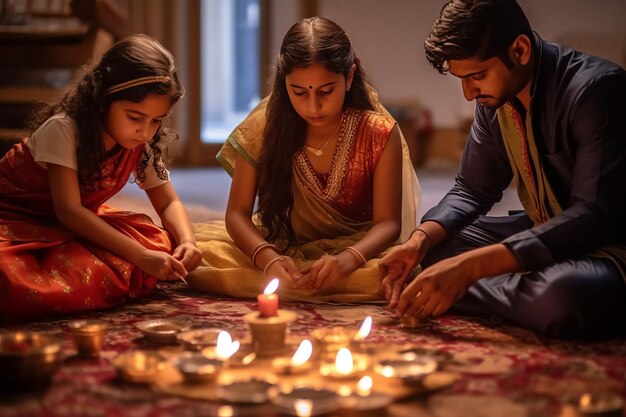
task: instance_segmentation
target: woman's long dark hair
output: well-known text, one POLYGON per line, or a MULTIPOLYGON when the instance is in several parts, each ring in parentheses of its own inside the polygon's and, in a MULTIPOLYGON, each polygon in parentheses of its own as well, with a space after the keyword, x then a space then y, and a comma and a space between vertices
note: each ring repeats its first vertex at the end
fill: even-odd
POLYGON ((266 239, 273 242, 278 238, 286 239, 287 248, 296 245, 297 239, 291 223, 291 210, 293 206, 292 177, 292 168, 294 156, 304 145, 307 123, 297 114, 290 101, 285 81, 285 77, 297 68, 305 68, 316 63, 322 64, 330 71, 347 77, 353 64, 357 64, 350 90, 346 93, 344 108, 367 109, 374 110, 370 97, 369 83, 359 61, 356 57, 348 34, 334 22, 322 17, 313 17, 300 20, 292 26, 284 37, 277 61, 275 78, 267 109, 263 149, 260 161, 258 191, 258 215, 266 231, 266 239))
MULTIPOLYGON (((172 55, 156 40, 145 35, 133 35, 118 42, 111 47, 94 67, 83 69, 77 80, 65 93, 59 102, 46 106, 36 113, 30 123, 31 134, 48 118, 60 112, 65 112, 75 123, 77 131, 77 154, 79 183, 84 184, 96 184, 101 178, 100 166, 107 157, 99 127, 104 126, 109 106, 113 101, 124 100, 140 102, 149 94, 164 95, 169 96, 173 105, 183 94, 183 89, 178 80, 172 55), (143 84, 107 94, 107 90, 115 85, 146 76, 168 76, 170 81, 143 84)), ((168 128, 169 120, 164 120, 152 139, 144 145, 143 154, 137 164, 137 181, 145 180, 145 169, 151 162, 160 178, 166 179, 167 175, 163 161, 163 143, 177 138, 179 134, 168 128)))

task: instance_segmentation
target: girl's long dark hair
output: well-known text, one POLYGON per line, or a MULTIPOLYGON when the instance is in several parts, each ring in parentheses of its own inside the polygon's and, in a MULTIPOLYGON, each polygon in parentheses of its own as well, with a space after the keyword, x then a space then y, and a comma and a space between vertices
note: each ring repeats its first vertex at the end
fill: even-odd
MULTIPOLYGON (((113 101, 124 100, 140 102, 149 94, 167 95, 173 104, 183 96, 183 89, 178 79, 172 55, 156 40, 145 35, 133 35, 118 42, 109 49, 93 68, 84 68, 74 84, 68 88, 59 102, 46 106, 34 115, 30 123, 31 134, 48 118, 60 112, 65 112, 75 123, 77 131, 77 154, 79 183, 84 184, 96 184, 101 178, 100 166, 107 157, 99 129, 104 126, 109 106, 113 101), (107 89, 115 85, 142 77, 157 75, 170 77, 168 82, 148 83, 107 94, 107 89)), ((165 179, 167 175, 163 161, 164 142, 178 138, 177 133, 168 127, 170 120, 164 120, 152 139, 144 145, 143 154, 139 159, 137 165, 137 181, 145 180, 145 169, 149 163, 153 165, 159 177, 165 179)))
POLYGON ((291 222, 291 212, 293 205, 292 178, 292 167, 295 153, 303 147, 306 134, 307 122, 297 114, 290 101, 285 81, 285 77, 297 68, 304 68, 316 63, 322 64, 330 71, 347 76, 353 64, 357 64, 351 88, 346 94, 344 108, 367 109, 374 110, 370 97, 369 83, 359 61, 356 57, 348 34, 334 22, 322 17, 313 17, 300 20, 292 26, 284 37, 277 61, 275 78, 271 95, 268 102, 264 135, 264 143, 259 168, 258 199, 258 214, 266 233, 266 240, 274 241, 278 238, 286 239, 287 248, 298 244, 291 222))

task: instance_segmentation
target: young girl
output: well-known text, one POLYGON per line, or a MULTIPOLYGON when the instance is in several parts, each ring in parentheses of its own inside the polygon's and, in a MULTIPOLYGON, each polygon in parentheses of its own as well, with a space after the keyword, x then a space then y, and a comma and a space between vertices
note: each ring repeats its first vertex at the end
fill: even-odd
POLYGON ((127 296, 133 298, 146 294, 155 286, 156 280, 179 280, 199 265, 201 258, 187 215, 171 184, 162 160, 163 144, 171 136, 177 135, 165 127, 172 107, 183 94, 171 54, 156 41, 146 36, 138 35, 120 41, 104 54, 99 63, 67 91, 59 103, 46 107, 37 116, 29 138, 13 147, 0 161, 0 314, 2 318, 23 318, 104 308, 121 304, 127 296), (103 204, 126 184, 131 173, 139 186, 145 190, 167 231, 155 226, 146 215, 115 210, 103 204))
POLYGON ((345 31, 329 19, 316 17, 300 20, 287 33, 282 43, 272 92, 231 135, 217 157, 233 177, 225 220, 226 232, 220 224, 197 225, 196 235, 205 262, 188 277, 190 285, 205 291, 245 297, 256 296, 271 278, 279 277, 283 299, 319 300, 356 301, 377 300, 382 298, 376 260, 370 261, 396 242, 400 236, 407 236, 415 221, 419 188, 406 145, 395 122, 378 103, 345 31), (252 217, 255 199, 258 193, 257 216, 252 217))

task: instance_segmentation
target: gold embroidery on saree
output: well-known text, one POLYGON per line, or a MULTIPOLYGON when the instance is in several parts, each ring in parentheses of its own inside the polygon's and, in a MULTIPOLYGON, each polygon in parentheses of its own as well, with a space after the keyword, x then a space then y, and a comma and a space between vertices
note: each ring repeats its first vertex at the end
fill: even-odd
POLYGON ((342 118, 340 131, 336 150, 335 150, 327 182, 325 186, 322 185, 317 175, 303 149, 296 154, 296 168, 300 170, 306 180, 307 184, 312 188, 315 193, 326 201, 331 202, 337 199, 340 194, 348 165, 350 154, 362 112, 347 109, 342 118))

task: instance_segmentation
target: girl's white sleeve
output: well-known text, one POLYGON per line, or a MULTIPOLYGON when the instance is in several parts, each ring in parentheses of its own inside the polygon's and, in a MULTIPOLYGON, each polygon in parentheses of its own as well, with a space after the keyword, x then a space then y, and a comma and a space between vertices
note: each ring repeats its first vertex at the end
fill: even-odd
POLYGON ((77 146, 76 130, 73 121, 66 116, 60 115, 55 115, 44 122, 31 136, 27 141, 27 145, 35 161, 44 168, 47 168, 47 163, 52 163, 77 170, 77 158, 76 154, 77 146))

